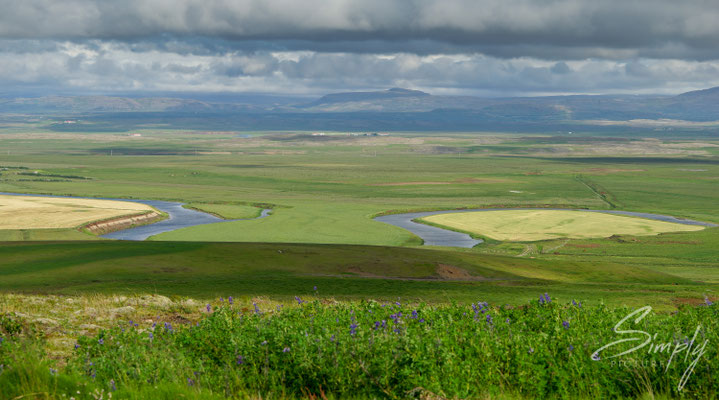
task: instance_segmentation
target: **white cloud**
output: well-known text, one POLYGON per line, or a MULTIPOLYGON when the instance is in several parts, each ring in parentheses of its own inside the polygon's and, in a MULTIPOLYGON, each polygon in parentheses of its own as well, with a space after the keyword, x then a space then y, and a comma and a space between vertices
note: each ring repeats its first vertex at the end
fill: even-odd
POLYGON ((563 93, 673 93, 719 85, 719 61, 699 61, 652 59, 643 58, 624 60, 591 59, 559 62, 528 57, 498 58, 476 53, 421 56, 409 53, 375 54, 258 51, 254 52, 235 51, 217 54, 186 54, 157 49, 138 51, 131 46, 120 42, 89 41, 84 43, 62 42, 37 47, 42 50, 32 52, 12 51, 8 49, 24 47, 19 43, 5 42, 0 44, 6 51, 0 53, 0 82, 5 87, 43 87, 56 92, 70 91, 119 92, 131 90, 152 91, 213 92, 217 91, 322 94, 334 91, 376 89, 399 86, 421 89, 436 93, 471 94, 499 96, 563 93))

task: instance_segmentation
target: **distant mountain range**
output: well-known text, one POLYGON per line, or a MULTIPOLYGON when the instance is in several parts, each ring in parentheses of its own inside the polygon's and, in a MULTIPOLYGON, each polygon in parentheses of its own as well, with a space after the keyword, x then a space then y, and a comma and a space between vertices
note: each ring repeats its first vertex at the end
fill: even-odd
POLYGON ((102 96, 58 96, 0 99, 0 114, 41 114, 62 116, 83 115, 88 119, 108 118, 144 121, 159 119, 172 126, 180 119, 192 125, 192 117, 212 121, 229 128, 267 129, 386 130, 475 130, 494 129, 512 131, 517 130, 608 129, 626 125, 639 129, 716 129, 715 121, 719 121, 719 87, 670 96, 587 95, 565 96, 501 98, 485 98, 466 96, 438 96, 420 91, 397 88, 382 91, 337 93, 329 94, 318 99, 285 99, 280 102, 254 101, 246 96, 241 102, 225 101, 203 101, 185 98, 155 97, 137 98, 102 96))

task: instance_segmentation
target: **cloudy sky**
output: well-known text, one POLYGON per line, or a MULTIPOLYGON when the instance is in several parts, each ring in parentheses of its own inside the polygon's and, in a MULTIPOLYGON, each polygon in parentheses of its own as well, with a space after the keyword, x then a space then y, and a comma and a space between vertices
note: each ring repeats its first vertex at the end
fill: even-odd
POLYGON ((41 94, 191 92, 236 92, 311 95, 340 91, 401 87, 425 90, 435 94, 465 94, 489 96, 539 95, 578 93, 675 93, 719 85, 719 2, 711 0, 239 0, 0 0, 0 95, 24 93, 41 94))

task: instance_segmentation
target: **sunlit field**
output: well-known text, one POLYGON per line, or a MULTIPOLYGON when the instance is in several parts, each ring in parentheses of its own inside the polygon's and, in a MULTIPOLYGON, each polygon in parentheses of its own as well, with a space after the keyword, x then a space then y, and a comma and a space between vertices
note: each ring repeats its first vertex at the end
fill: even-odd
POLYGON ((563 238, 581 239, 609 237, 613 235, 632 235, 636 236, 655 235, 666 232, 697 231, 705 228, 701 226, 685 225, 634 217, 615 215, 593 212, 550 210, 504 210, 500 211, 489 211, 443 214, 426 217, 421 220, 501 241, 533 241, 563 238))
POLYGON ((146 205, 132 202, 103 200, 24 196, 0 195, 0 230, 48 229, 59 228, 73 228, 91 222, 123 216, 138 215, 154 211, 151 207, 146 205))

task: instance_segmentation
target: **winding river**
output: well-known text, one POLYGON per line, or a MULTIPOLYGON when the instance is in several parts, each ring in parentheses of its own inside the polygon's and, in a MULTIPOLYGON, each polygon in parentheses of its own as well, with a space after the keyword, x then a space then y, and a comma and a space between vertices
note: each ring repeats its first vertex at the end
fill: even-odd
MULTIPOLYGON (((4 195, 95 199, 134 202, 148 205, 167 214, 168 218, 158 222, 101 235, 103 238, 123 240, 141 241, 158 234, 192 226, 234 221, 238 220, 225 220, 210 214, 195 210, 182 207, 185 203, 154 200, 147 200, 59 196, 0 192, 4 195)), ((556 208, 489 208, 485 209, 471 209, 418 212, 387 215, 373 218, 375 220, 408 230, 422 239, 425 245, 470 248, 484 241, 473 238, 467 234, 418 223, 412 220, 438 214, 472 212, 514 210, 568 210, 556 208)), ((715 227, 719 225, 711 223, 679 218, 665 215, 626 211, 608 210, 590 210, 577 209, 573 211, 584 211, 624 215, 688 225, 697 225, 709 227, 715 227)), ((263 209, 260 216, 251 219, 265 218, 270 215, 271 209, 263 209)))
MULTIPOLYGON (((140 241, 144 240, 151 236, 183 228, 192 226, 235 221, 237 220, 225 220, 207 213, 182 207, 186 203, 164 201, 108 198, 44 195, 42 194, 29 194, 0 192, 0 194, 5 195, 42 197, 76 198, 121 201, 139 203, 148 205, 167 214, 168 218, 155 223, 109 233, 99 236, 103 238, 123 240, 140 241)), ((270 213, 271 209, 263 209, 260 216, 251 219, 257 219, 267 217, 270 213)))
MULTIPOLYGON (((433 215, 451 213, 514 210, 568 210, 555 208, 489 208, 485 209, 473 209, 420 212, 387 215, 373 218, 375 220, 405 229, 420 237, 424 241, 424 245, 470 248, 484 241, 473 238, 467 234, 418 223, 412 220, 433 215)), ((687 225, 697 225, 709 227, 719 226, 715 224, 663 215, 626 211, 604 210, 590 210, 576 209, 573 211, 585 211, 632 216, 687 225)))

